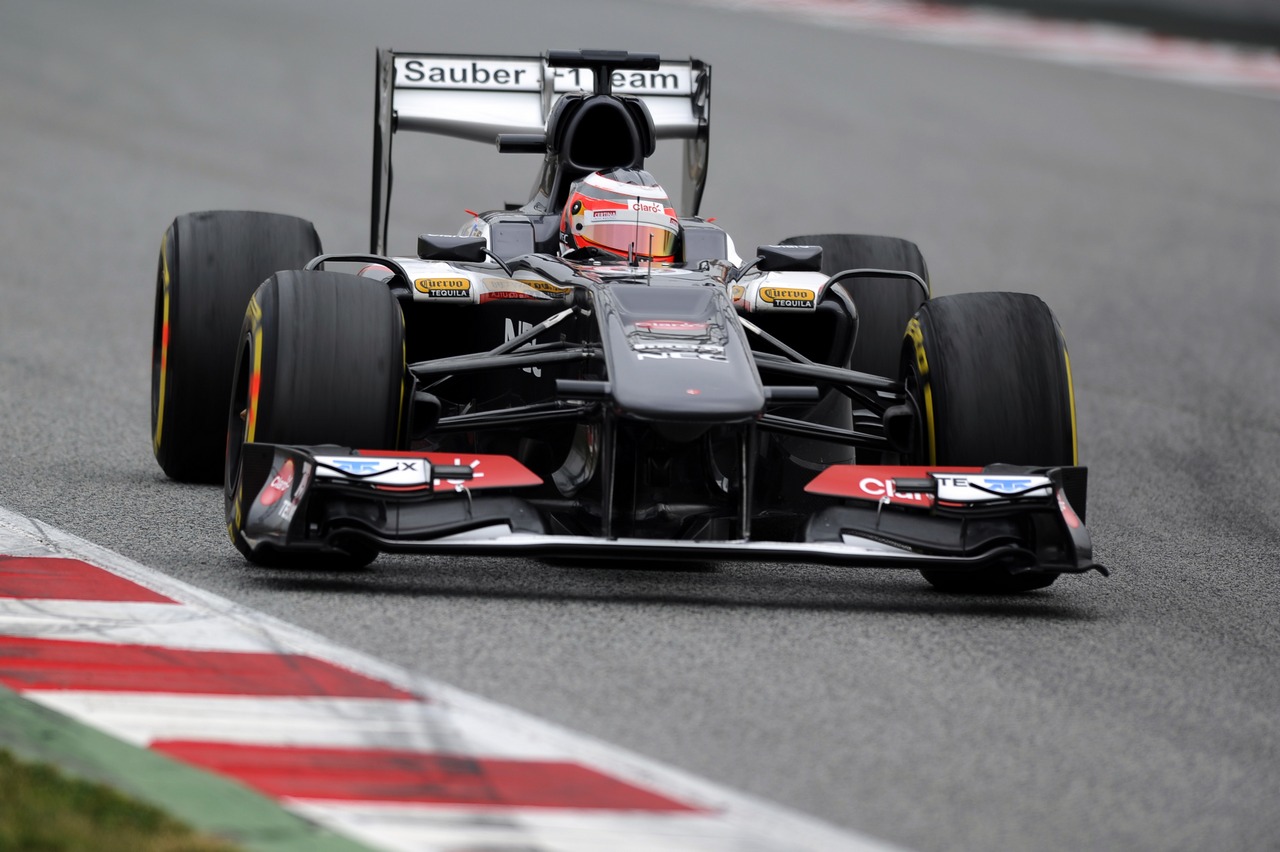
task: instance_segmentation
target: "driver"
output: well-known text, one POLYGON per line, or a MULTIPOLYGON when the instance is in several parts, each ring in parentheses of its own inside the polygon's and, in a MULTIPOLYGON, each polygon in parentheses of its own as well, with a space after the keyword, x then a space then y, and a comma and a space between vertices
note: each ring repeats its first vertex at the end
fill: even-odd
POLYGON ((565 256, 582 249, 596 249, 626 260, 643 260, 664 263, 674 263, 675 245, 679 230, 678 217, 665 191, 647 170, 631 168, 615 168, 592 173, 571 184, 560 227, 561 252, 565 256))

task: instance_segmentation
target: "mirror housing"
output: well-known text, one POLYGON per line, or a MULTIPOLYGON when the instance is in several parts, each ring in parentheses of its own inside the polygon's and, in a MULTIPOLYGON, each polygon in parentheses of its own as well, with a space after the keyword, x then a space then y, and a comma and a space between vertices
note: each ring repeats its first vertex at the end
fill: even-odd
POLYGON ((758 269, 765 272, 780 271, 821 271, 822 250, 821 246, 785 245, 763 245, 757 247, 758 269))
POLYGON ((485 258, 484 250, 488 247, 485 237, 427 234, 419 234, 417 246, 417 256, 423 260, 433 260, 471 262, 483 262, 485 258))

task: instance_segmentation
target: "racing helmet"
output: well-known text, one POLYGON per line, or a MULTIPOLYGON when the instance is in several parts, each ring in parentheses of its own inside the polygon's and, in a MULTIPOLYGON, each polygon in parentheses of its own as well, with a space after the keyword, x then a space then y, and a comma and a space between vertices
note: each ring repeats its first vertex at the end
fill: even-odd
POLYGON ((571 184, 568 198, 562 214, 560 232, 562 253, 593 247, 624 258, 632 257, 660 262, 673 262, 676 238, 679 232, 678 216, 665 191, 647 170, 631 168, 616 168, 592 173, 571 184))

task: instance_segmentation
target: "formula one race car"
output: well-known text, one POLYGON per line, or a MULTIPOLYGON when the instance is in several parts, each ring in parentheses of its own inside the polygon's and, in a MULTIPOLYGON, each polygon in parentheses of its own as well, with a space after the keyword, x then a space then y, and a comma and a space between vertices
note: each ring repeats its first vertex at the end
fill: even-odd
POLYGON ((760 247, 744 262, 726 231, 697 215, 707 175, 711 68, 703 62, 613 51, 554 51, 539 57, 431 55, 378 51, 370 252, 324 255, 311 223, 279 214, 219 211, 178 216, 162 242, 157 288, 152 393, 154 450, 166 474, 179 481, 224 481, 228 534, 250 562, 273 565, 365 565, 381 551, 702 560, 768 559, 917 569, 939 589, 1013 592, 1047 586, 1060 574, 1098 570, 1085 526, 1086 470, 1078 465, 1071 368, 1058 322, 1042 300, 1022 293, 977 293, 931 298, 925 262, 915 244, 896 238, 841 234, 798 236, 760 247), (478 214, 453 235, 420 235, 415 257, 387 255, 393 133, 416 130, 497 144, 499 151, 541 154, 541 168, 528 202, 478 214), (681 212, 644 167, 660 139, 683 140, 681 212))

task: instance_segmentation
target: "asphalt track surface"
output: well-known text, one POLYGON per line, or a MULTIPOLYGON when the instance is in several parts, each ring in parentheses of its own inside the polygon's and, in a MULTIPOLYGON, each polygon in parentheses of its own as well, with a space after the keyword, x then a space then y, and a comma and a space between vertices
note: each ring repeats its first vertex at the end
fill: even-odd
MULTIPOLYGON (((1280 528, 1280 157, 1280 107, 1275 100, 862 35, 680 4, 559 0, 481 3, 200 2, 0 0, 0 502, 167 573, 405 667, 851 829, 919 850, 1280 849, 1280 528), (273 209, 313 218, 329 249, 365 248, 374 46, 408 49, 536 53, 554 47, 619 47, 701 57, 715 65, 711 179, 704 206, 746 248, 794 233, 842 230, 906 235, 923 245, 939 293, 998 288, 1041 294, 1061 317, 1072 349, 1083 459, 1092 469, 1089 517, 1099 556, 1115 576, 1066 578, 1047 591, 1013 598, 957 598, 934 593, 913 573, 785 565, 551 567, 523 560, 384 558, 363 574, 282 574, 246 566, 224 538, 219 489, 168 483, 151 457, 148 432, 149 357, 156 258, 162 231, 177 212, 217 208, 273 209)), ((406 251, 414 231, 456 227, 463 210, 523 197, 535 162, 466 144, 398 141, 395 249, 406 251)))

